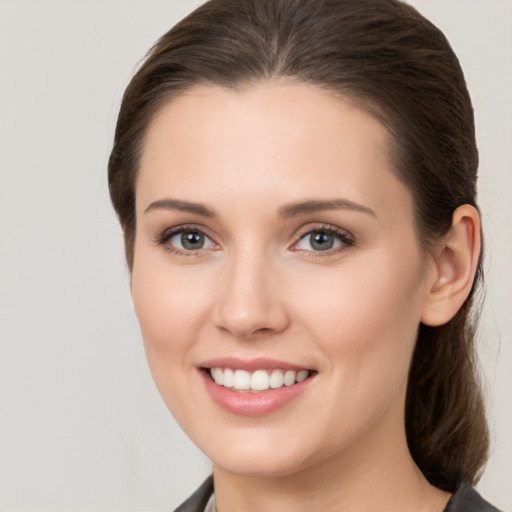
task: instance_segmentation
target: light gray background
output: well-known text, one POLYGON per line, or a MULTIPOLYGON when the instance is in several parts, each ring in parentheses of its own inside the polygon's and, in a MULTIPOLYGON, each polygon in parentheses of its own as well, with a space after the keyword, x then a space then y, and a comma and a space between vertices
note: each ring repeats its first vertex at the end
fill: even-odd
MULTIPOLYGON (((187 496, 209 472, 209 463, 175 425, 151 381, 130 299, 120 232, 107 197, 106 166, 120 97, 140 58, 155 40, 201 1, 171 0, 0 0, 0 496, 1 512, 134 511, 167 511, 187 496)), ((488 469, 478 489, 503 510, 512 511, 512 321, 512 229, 512 71, 512 2, 508 0, 416 0, 411 2, 445 31, 461 60, 475 105, 481 161, 480 195, 487 240, 487 302, 481 334, 481 355, 487 382, 493 447, 488 469)))

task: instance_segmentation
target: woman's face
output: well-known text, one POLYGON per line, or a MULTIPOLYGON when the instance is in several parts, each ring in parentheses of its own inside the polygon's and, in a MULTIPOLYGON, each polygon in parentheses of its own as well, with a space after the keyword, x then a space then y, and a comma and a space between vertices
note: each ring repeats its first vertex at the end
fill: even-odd
POLYGON ((267 81, 237 91, 215 86, 198 86, 167 103, 147 132, 136 190, 137 228, 131 290, 151 370, 163 399, 186 433, 221 468, 244 475, 288 475, 322 462, 369 454, 371 458, 403 439, 403 406, 409 365, 426 297, 431 286, 430 265, 420 250, 414 227, 412 195, 393 174, 388 152, 388 134, 376 119, 329 93, 304 84, 267 81))

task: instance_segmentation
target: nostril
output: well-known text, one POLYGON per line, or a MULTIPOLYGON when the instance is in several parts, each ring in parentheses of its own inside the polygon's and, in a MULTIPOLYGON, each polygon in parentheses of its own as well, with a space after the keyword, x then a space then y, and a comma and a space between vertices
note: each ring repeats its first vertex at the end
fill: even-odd
POLYGON ((216 325, 221 331, 242 339, 247 339, 255 337, 262 337, 281 332, 285 329, 289 321, 287 310, 284 303, 275 289, 274 285, 266 285, 259 273, 253 272, 246 264, 231 275, 225 284, 226 288, 220 291, 220 295, 216 304, 213 318, 216 325))

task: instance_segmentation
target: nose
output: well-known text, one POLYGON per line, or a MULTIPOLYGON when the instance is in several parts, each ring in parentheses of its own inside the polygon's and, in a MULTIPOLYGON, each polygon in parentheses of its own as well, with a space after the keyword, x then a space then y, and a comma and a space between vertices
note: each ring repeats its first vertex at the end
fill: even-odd
POLYGON ((246 254, 232 260, 222 274, 223 281, 220 287, 220 297, 216 305, 215 316, 215 322, 218 328, 240 339, 247 339, 279 333, 285 330, 289 323, 289 319, 283 294, 285 290, 279 289, 279 281, 276 270, 266 258, 246 254))

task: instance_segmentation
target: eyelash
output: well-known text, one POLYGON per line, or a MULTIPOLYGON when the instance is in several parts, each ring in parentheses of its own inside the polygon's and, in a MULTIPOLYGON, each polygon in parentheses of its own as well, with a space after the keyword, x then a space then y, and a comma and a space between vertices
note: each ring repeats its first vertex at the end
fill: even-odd
POLYGON ((341 242, 341 247, 334 248, 321 251, 307 250, 303 250, 308 257, 317 258, 327 257, 343 253, 351 247, 355 245, 355 239, 346 231, 331 225, 319 224, 312 226, 308 226, 298 231, 298 239, 292 246, 291 250, 299 251, 301 249, 292 249, 308 236, 315 233, 319 233, 331 235, 341 242))
POLYGON ((182 250, 170 244, 169 242, 174 236, 188 232, 195 232, 201 234, 206 238, 213 242, 212 238, 205 233, 204 229, 196 225, 181 225, 167 229, 162 233, 156 237, 155 242, 158 245, 162 246, 168 252, 180 256, 197 256, 202 249, 194 250, 182 250))
MULTIPOLYGON (((347 232, 331 225, 320 224, 311 226, 298 231, 297 239, 289 250, 300 252, 300 249, 293 249, 297 245, 309 235, 316 233, 331 235, 341 242, 341 247, 321 251, 307 250, 301 250, 310 257, 326 257, 341 253, 355 245, 355 241, 351 235, 347 232)), ((181 256, 198 256, 203 249, 191 250, 182 250, 170 244, 169 241, 175 236, 187 232, 196 232, 202 235, 217 245, 210 236, 205 233, 204 229, 196 225, 181 225, 165 230, 155 238, 155 243, 163 248, 169 253, 181 256)))

